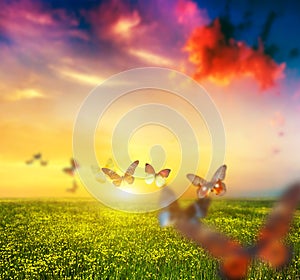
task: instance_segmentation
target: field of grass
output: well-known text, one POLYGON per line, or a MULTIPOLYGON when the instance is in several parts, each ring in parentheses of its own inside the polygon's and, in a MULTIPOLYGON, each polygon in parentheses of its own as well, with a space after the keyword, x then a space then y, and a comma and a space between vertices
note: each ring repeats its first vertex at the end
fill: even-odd
MULTIPOLYGON (((0 279, 177 279, 219 279, 217 275, 217 261, 209 256, 205 251, 184 239, 171 228, 161 229, 158 224, 157 213, 137 214, 122 213, 105 207, 93 200, 48 200, 0 200, 0 279)), ((253 242, 260 227, 274 202, 269 201, 253 201, 219 200, 213 202, 207 217, 204 222, 213 225, 228 235, 238 239, 245 245, 253 242)), ((294 256, 290 265, 282 271, 275 271, 259 261, 254 261, 249 272, 249 279, 300 279, 300 214, 298 210, 289 235, 287 239, 294 247, 294 256)))

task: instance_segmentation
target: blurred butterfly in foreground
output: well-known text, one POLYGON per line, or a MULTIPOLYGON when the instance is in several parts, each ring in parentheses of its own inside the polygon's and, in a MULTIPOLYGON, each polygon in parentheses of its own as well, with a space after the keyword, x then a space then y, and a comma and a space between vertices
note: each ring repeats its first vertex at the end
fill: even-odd
POLYGON ((129 184, 133 184, 134 180, 133 173, 134 175, 135 170, 139 163, 139 161, 137 160, 130 165, 123 176, 118 175, 116 172, 108 168, 102 168, 102 171, 108 176, 109 176, 112 181, 112 182, 114 185, 119 187, 123 181, 127 182, 129 184))
POLYGON ((180 209, 179 204, 175 201, 169 206, 162 210, 161 214, 168 213, 172 220, 175 227, 182 235, 191 240, 205 249, 214 257, 220 259, 220 276, 224 279, 232 280, 243 279, 247 276, 248 268, 253 258, 256 257, 267 263, 274 268, 278 269, 283 267, 289 263, 292 255, 291 248, 283 243, 282 239, 286 237, 295 211, 300 201, 300 183, 296 183, 289 188, 283 195, 268 217, 265 223, 260 230, 256 243, 252 246, 248 247, 244 247, 237 241, 217 231, 212 229, 199 221, 196 216, 192 219, 187 209, 192 209, 193 204, 185 210, 180 209))
POLYGON ((145 182, 148 184, 152 184, 155 180, 155 183, 157 187, 161 187, 165 185, 166 179, 171 171, 170 169, 163 169, 157 173, 156 173, 154 169, 150 164, 146 163, 145 167, 145 171, 147 174, 145 180, 145 182))
POLYGON ((167 188, 164 188, 163 192, 161 196, 161 206, 168 197, 175 201, 165 208, 159 213, 159 222, 162 227, 170 226, 175 224, 179 220, 184 218, 188 220, 193 223, 198 221, 198 219, 205 218, 207 215, 208 209, 212 200, 208 196, 202 199, 198 199, 183 210, 181 210, 173 192, 167 188))
POLYGON ((64 172, 70 175, 70 176, 74 176, 76 169, 79 168, 79 165, 74 158, 73 159, 72 157, 70 161, 71 165, 70 167, 63 168, 63 172, 64 172))
POLYGON ((219 167, 213 176, 211 180, 212 181, 207 181, 204 179, 196 175, 192 174, 188 174, 186 175, 187 177, 195 187, 198 187, 197 194, 199 199, 209 195, 210 192, 214 192, 217 195, 224 195, 226 191, 226 186, 222 181, 225 179, 227 166, 225 165, 221 165, 223 166, 219 167))

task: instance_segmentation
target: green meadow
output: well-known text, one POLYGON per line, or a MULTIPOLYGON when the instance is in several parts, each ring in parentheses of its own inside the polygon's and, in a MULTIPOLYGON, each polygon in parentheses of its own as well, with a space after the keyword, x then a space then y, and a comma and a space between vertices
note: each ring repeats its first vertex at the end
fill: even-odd
MULTIPOLYGON (((171 228, 160 229, 157 218, 157 213, 137 214, 118 212, 106 207, 91 199, 81 200, 16 200, 1 199, 0 204, 0 279, 211 279, 219 279, 217 273, 218 262, 209 256, 205 251, 183 238, 171 228)), ((243 244, 248 245, 253 243, 261 225, 274 204, 272 201, 216 200, 212 204, 207 217, 204 222, 237 239, 243 244)), ((300 279, 299 273, 300 269, 300 211, 297 210, 287 241, 294 246, 294 256, 289 266, 280 271, 276 271, 270 268, 265 264, 257 260, 250 267, 248 279, 300 279)), ((188 201, 182 203, 187 205, 188 201)))

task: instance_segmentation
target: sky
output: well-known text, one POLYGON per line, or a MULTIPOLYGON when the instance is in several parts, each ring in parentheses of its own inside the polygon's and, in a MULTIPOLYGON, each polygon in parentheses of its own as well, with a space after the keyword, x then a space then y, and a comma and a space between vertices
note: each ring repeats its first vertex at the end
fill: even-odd
MULTIPOLYGON (((80 187, 76 193, 65 192, 72 184, 74 178, 61 171, 68 166, 72 153, 72 133, 77 114, 85 99, 96 86, 117 73, 138 67, 164 67, 181 72, 193 78, 206 89, 219 111, 223 121, 226 138, 226 153, 224 162, 228 165, 226 181, 228 196, 255 197, 276 195, 287 183, 300 178, 299 131, 300 115, 300 39, 298 32, 300 5, 299 1, 207 1, 177 0, 132 1, 118 0, 109 1, 3 0, 0 4, 0 144, 0 197, 90 197, 89 193, 76 177, 80 187), (48 161, 48 166, 41 166, 37 161, 30 165, 25 164, 36 153, 42 153, 43 159, 48 161)), ((139 130, 133 137, 129 153, 134 161, 138 157, 143 163, 152 157, 142 149, 149 145, 156 145, 154 139, 167 142, 166 151, 172 155, 163 167, 172 166, 170 182, 181 164, 173 152, 178 146, 170 133, 151 127, 150 132, 139 130), (149 133, 162 136, 150 138, 149 133), (133 144, 143 142, 143 146, 133 144)), ((108 138, 109 133, 98 136, 97 151, 100 164, 104 165, 112 155, 101 143, 108 138)), ((209 163, 209 154, 196 171, 201 177, 206 177, 209 163)), ((115 108, 116 112, 128 107, 122 104, 115 108)), ((111 113, 112 119, 116 119, 117 113, 111 113)), ((181 106, 174 99, 173 106, 181 106)), ((189 192, 192 196, 195 190, 191 187, 189 192)), ((190 119, 194 126, 197 120, 190 119)))

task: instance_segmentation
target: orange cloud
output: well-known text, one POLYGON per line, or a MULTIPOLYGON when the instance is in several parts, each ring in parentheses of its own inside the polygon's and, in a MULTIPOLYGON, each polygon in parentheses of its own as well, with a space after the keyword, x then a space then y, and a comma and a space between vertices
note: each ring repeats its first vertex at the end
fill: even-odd
POLYGON ((236 78, 246 77, 249 76, 254 78, 262 90, 264 90, 274 86, 276 81, 283 77, 283 72, 285 68, 285 63, 278 64, 269 56, 264 53, 262 45, 261 43, 258 51, 248 46, 243 42, 237 41, 232 38, 227 41, 221 30, 220 20, 216 19, 211 25, 196 28, 185 45, 185 50, 189 52, 189 60, 197 67, 194 76, 198 81, 206 78, 221 84, 228 84, 236 78))

